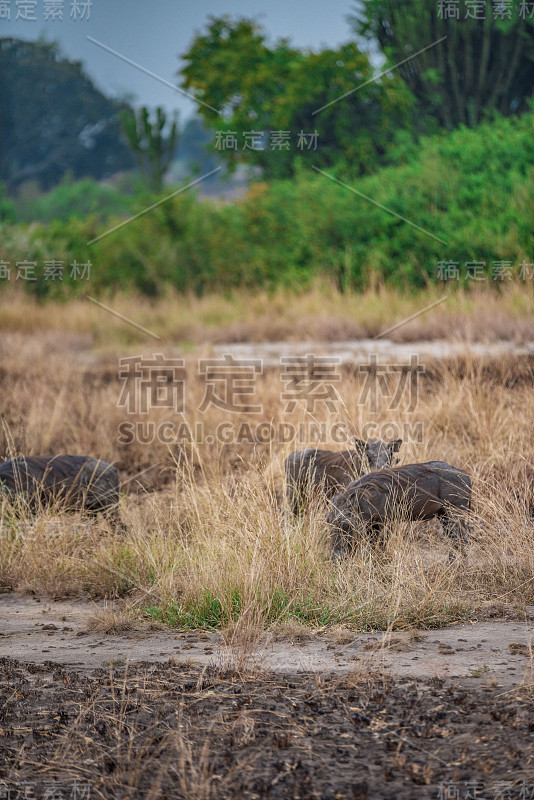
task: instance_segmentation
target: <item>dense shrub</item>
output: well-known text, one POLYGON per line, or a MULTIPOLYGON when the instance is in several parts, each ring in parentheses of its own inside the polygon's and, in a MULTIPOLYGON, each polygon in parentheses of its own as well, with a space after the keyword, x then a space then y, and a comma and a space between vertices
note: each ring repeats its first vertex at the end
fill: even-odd
MULTIPOLYGON (((357 181, 347 179, 341 167, 329 173, 345 186, 317 172, 301 170, 294 179, 253 184, 246 198, 229 203, 198 200, 191 190, 178 195, 88 246, 88 242, 124 220, 112 216, 104 223, 97 215, 22 229, 5 224, 0 256, 5 259, 61 259, 93 262, 91 292, 133 288, 154 296, 169 287, 199 293, 243 287, 303 286, 328 272, 341 288, 359 288, 382 281, 399 286, 423 286, 436 280, 439 261, 485 261, 489 271, 494 260, 510 261, 517 271, 522 260, 532 261, 534 181, 533 114, 529 114, 425 139, 417 153, 402 151, 398 163, 357 181)), ((87 291, 86 285, 66 280, 28 283, 29 289, 42 295, 87 291)))
POLYGON ((15 203, 16 217, 19 221, 29 221, 50 222, 54 220, 67 221, 74 217, 81 219, 91 214, 96 214, 103 219, 115 214, 123 214, 128 213, 132 199, 110 186, 100 184, 91 178, 75 181, 68 174, 61 183, 46 193, 26 191, 20 194, 15 203))

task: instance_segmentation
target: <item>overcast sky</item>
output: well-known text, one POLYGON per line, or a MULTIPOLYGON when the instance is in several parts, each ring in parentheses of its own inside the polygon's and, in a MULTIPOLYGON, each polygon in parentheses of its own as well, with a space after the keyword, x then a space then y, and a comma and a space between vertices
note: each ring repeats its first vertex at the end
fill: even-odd
POLYGON ((35 40, 41 36, 58 42, 68 59, 82 61, 88 74, 105 93, 114 96, 132 96, 135 104, 152 106, 161 105, 171 110, 178 109, 183 120, 194 112, 195 104, 181 94, 89 40, 88 36, 174 85, 181 55, 189 46, 196 32, 205 29, 208 15, 226 15, 256 17, 272 38, 287 37, 298 47, 318 49, 323 46, 334 47, 352 38, 347 16, 352 12, 354 4, 351 0, 226 0, 91 0, 88 20, 86 2, 76 1, 78 19, 72 18, 73 0, 3 0, 3 6, 10 8, 11 20, 0 19, 0 35, 35 40), (44 19, 54 8, 63 9, 63 19, 44 19), (35 19, 15 19, 26 7, 35 19))

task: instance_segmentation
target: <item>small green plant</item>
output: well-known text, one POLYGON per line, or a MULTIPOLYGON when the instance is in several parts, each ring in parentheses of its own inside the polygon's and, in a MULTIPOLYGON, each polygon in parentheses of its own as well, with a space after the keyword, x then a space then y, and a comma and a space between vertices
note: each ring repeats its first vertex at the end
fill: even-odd
POLYGON ((474 667, 468 668, 468 675, 465 677, 477 678, 491 671, 488 666, 485 665, 477 668, 474 667))

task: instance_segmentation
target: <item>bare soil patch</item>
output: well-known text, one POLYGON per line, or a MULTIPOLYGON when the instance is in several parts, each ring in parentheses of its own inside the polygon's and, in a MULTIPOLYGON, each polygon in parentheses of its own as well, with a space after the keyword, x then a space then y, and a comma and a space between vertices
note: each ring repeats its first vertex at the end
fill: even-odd
POLYGON ((0 783, 1 797, 144 798, 280 798, 361 800, 368 798, 439 798, 456 789, 461 799, 477 785, 480 797, 491 796, 505 785, 508 799, 534 795, 534 753, 531 746, 534 710, 529 620, 485 620, 434 631, 407 631, 390 635, 344 631, 315 635, 298 642, 266 636, 246 654, 225 646, 223 636, 205 632, 135 629, 111 635, 89 631, 104 605, 84 602, 53 602, 12 595, 0 596, 0 783))
POLYGON ((495 787, 507 785, 508 798, 521 798, 534 782, 534 756, 530 742, 534 725, 534 703, 529 692, 510 692, 461 680, 391 678, 376 671, 344 675, 290 674, 267 672, 245 674, 188 664, 140 662, 126 666, 83 671, 46 661, 36 664, 0 658, 0 786, 14 793, 30 785, 34 797, 61 796, 76 788, 78 796, 110 798, 282 798, 356 800, 371 798, 439 798, 448 787, 478 787, 478 791, 495 792, 495 787))
POLYGON ((308 672, 345 674, 357 668, 386 670, 394 677, 443 678, 447 677, 492 680, 507 688, 517 685, 532 673, 531 650, 533 623, 527 610, 525 618, 503 619, 507 608, 500 610, 501 619, 490 619, 485 611, 480 611, 480 620, 436 630, 397 632, 360 633, 345 629, 340 632, 315 632, 309 627, 309 635, 300 641, 290 636, 281 638, 268 632, 250 647, 228 646, 224 634, 193 630, 155 629, 148 624, 133 623, 130 630, 104 632, 95 628, 94 621, 104 611, 120 608, 120 604, 92 603, 84 601, 49 601, 11 594, 0 595, 0 656, 25 661, 46 661, 88 670, 111 664, 142 661, 152 663, 165 662, 170 658, 204 667, 233 663, 238 659, 248 667, 280 673, 308 672))

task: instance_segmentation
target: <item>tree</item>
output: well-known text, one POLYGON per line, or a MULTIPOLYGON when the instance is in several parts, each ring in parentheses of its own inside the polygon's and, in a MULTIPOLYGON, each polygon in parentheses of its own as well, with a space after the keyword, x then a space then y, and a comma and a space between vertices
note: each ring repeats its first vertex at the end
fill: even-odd
POLYGON ((400 66, 398 70, 417 99, 417 117, 421 119, 421 111, 427 128, 430 119, 449 129, 462 124, 472 127, 494 112, 507 115, 527 110, 529 97, 534 93, 534 18, 519 15, 520 3, 507 10, 507 5, 484 0, 475 4, 458 3, 447 3, 436 0, 366 0, 352 18, 355 32, 376 41, 390 64, 396 64, 426 46, 446 36, 444 40, 400 66), (472 18, 476 4, 480 19, 472 18))
POLYGON ((353 43, 317 52, 297 50, 284 38, 270 45, 261 27, 252 20, 243 18, 234 21, 224 16, 217 18, 211 17, 206 32, 197 36, 184 56, 185 66, 181 73, 183 87, 194 92, 199 102, 198 110, 207 124, 216 130, 216 144, 231 168, 241 161, 261 168, 264 177, 283 177, 293 174, 298 162, 307 161, 321 167, 343 162, 352 173, 359 174, 372 171, 386 152, 397 128, 407 123, 411 96, 399 75, 372 81, 373 69, 367 56, 353 43))
POLYGON ((170 129, 167 135, 163 134, 167 123, 167 116, 162 107, 156 107, 155 118, 152 122, 147 107, 141 107, 136 111, 129 109, 124 110, 120 116, 123 130, 133 154, 140 172, 150 190, 156 193, 160 192, 163 186, 163 179, 175 155, 178 136, 178 125, 176 113, 170 125, 170 129))
POLYGON ((37 181, 44 190, 57 184, 68 171, 75 179, 89 176, 99 179, 133 166, 133 160, 121 136, 117 113, 123 104, 111 100, 98 91, 83 71, 80 62, 71 62, 62 57, 56 44, 42 41, 31 42, 10 38, 0 39, 1 100, 0 105, 0 180, 5 181, 11 193, 25 181, 37 181))

